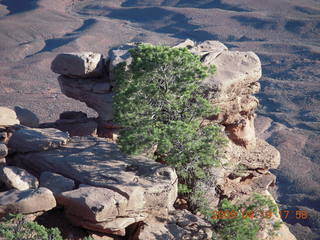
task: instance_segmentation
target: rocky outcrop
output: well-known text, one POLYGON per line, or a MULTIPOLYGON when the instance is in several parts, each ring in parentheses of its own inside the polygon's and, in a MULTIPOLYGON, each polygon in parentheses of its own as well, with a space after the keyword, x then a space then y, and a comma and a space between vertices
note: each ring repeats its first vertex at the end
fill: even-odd
POLYGON ((59 200, 59 204, 65 206, 68 218, 75 224, 79 225, 92 230, 123 235, 127 226, 137 221, 142 221, 151 211, 167 211, 172 209, 177 196, 177 177, 175 171, 171 168, 162 165, 144 157, 131 158, 123 155, 119 150, 115 144, 100 138, 92 137, 74 137, 66 144, 57 149, 53 149, 46 151, 23 154, 17 154, 15 157, 20 166, 29 169, 33 172, 40 173, 46 171, 54 172, 89 186, 82 186, 81 184, 79 189, 63 193, 59 200), (79 212, 79 208, 84 210, 79 212), (101 213, 103 217, 99 217, 101 213))
MULTIPOLYGON (((60 115, 60 119, 53 123, 41 125, 41 129, 15 126, 15 121, 3 121, 0 141, 7 144, 12 155, 10 161, 19 167, 27 170, 40 178, 40 188, 20 192, 13 190, 0 194, 0 212, 4 213, 12 211, 25 212, 43 211, 25 204, 26 199, 37 199, 37 193, 44 194, 49 206, 42 202, 38 204, 43 210, 53 207, 52 195, 59 205, 64 207, 66 216, 73 224, 95 232, 124 236, 131 240, 142 239, 211 239, 213 233, 210 224, 200 217, 186 211, 187 203, 183 198, 177 200, 177 175, 172 168, 153 161, 143 156, 129 157, 122 154, 114 142, 100 136, 106 136, 115 140, 118 127, 112 120, 112 100, 115 77, 111 72, 117 64, 123 62, 129 65, 132 59, 128 51, 137 44, 128 44, 112 50, 105 60, 101 54, 91 52, 60 54, 52 61, 51 69, 60 75, 58 79, 62 92, 67 96, 84 102, 98 112, 98 119, 88 118, 86 114, 79 112, 65 112, 60 115), (175 210, 173 205, 176 201, 180 208, 185 210, 175 210), (25 197, 18 200, 17 195, 25 197), (101 137, 91 136, 97 134, 101 137)), ((206 194, 206 199, 212 208, 216 208, 222 198, 227 198, 235 203, 243 201, 254 192, 268 195, 268 189, 275 185, 276 178, 268 169, 277 168, 280 162, 280 154, 276 149, 263 140, 256 138, 254 126, 255 112, 259 102, 254 95, 261 89, 258 81, 261 76, 261 64, 257 55, 252 52, 231 51, 222 43, 215 41, 208 41, 198 43, 188 40, 173 47, 187 47, 191 53, 198 55, 205 65, 216 65, 217 72, 200 83, 209 98, 213 108, 219 108, 220 112, 203 120, 203 124, 212 123, 219 124, 229 140, 221 160, 221 166, 210 169, 212 178, 199 185, 206 194)), ((0 159, 6 157, 8 151, 5 146, 0 144, 0 159)), ((277 234, 293 239, 288 231, 284 226, 277 234)), ((0 119, 14 119, 15 114, 5 109, 9 117, 0 115, 0 119)), ((259 233, 259 239, 268 239, 266 233, 267 229, 262 229, 259 233)))

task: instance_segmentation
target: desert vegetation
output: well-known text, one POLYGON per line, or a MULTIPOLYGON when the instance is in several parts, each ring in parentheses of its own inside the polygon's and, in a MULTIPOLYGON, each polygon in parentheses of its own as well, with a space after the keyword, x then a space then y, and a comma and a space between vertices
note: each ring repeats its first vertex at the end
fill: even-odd
POLYGON ((132 62, 128 67, 123 63, 118 65, 115 70, 117 85, 114 100, 115 121, 123 127, 118 143, 123 151, 128 154, 137 154, 148 153, 153 148, 151 155, 157 161, 163 162, 174 167, 179 177, 179 190, 189 201, 192 208, 204 207, 203 200, 200 204, 199 199, 205 200, 200 188, 202 182, 210 179, 210 168, 219 165, 220 149, 226 141, 222 135, 219 127, 213 124, 205 125, 201 124, 204 118, 218 111, 212 109, 201 88, 199 82, 207 76, 215 72, 215 66, 204 67, 199 58, 191 53, 185 48, 172 48, 164 46, 155 46, 142 44, 131 50, 132 62))

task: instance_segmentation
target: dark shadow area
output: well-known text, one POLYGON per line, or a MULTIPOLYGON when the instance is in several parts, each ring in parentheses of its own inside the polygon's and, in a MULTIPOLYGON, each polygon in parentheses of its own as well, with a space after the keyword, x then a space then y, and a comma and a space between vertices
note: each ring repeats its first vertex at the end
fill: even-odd
POLYGON ((77 38, 73 37, 71 38, 63 38, 49 39, 45 41, 45 47, 39 52, 51 51, 57 48, 67 44, 75 40, 77 38))
POLYGON ((253 17, 239 16, 232 16, 231 19, 233 19, 237 21, 243 26, 248 26, 257 29, 262 30, 266 30, 270 29, 274 30, 278 27, 277 26, 276 22, 269 20, 265 20, 253 17))
POLYGON ((291 20, 293 21, 288 21, 285 26, 285 29, 290 32, 294 33, 299 34, 304 26, 305 26, 305 22, 296 20, 291 20))
POLYGON ((140 0, 128 0, 120 6, 125 7, 132 7, 163 6, 173 7, 186 8, 192 8, 211 9, 216 8, 218 9, 234 11, 241 12, 249 12, 250 10, 242 8, 236 5, 228 4, 220 0, 196 0, 198 1, 190 0, 164 0, 157 4, 150 2, 152 1, 140 0))
POLYGON ((311 60, 316 60, 316 61, 320 59, 320 52, 315 52, 313 51, 308 47, 296 45, 295 46, 291 46, 290 49, 292 52, 300 57, 305 58, 307 58, 311 60))
POLYGON ((294 9, 300 12, 305 13, 311 15, 319 15, 320 13, 320 11, 315 9, 304 7, 300 6, 296 6, 294 9))
POLYGON ((239 7, 238 6, 225 3, 222 2, 224 1, 218 0, 210 0, 204 1, 206 0, 201 1, 187 0, 180 0, 178 4, 175 6, 180 7, 186 7, 205 8, 203 9, 211 8, 215 8, 225 10, 241 12, 249 12, 249 10, 239 7))
POLYGON ((141 24, 144 29, 161 33, 172 34, 172 37, 180 38, 182 39, 189 38, 193 40, 199 41, 203 41, 209 39, 216 39, 217 35, 212 34, 206 31, 198 30, 200 26, 194 25, 189 23, 189 19, 182 14, 176 13, 171 11, 156 7, 152 7, 148 8, 141 8, 119 9, 115 9, 110 12, 107 17, 125 20, 141 24))
POLYGON ((234 42, 251 42, 256 41, 261 42, 266 41, 266 39, 262 39, 258 38, 256 39, 250 38, 246 36, 244 36, 240 37, 240 38, 233 35, 229 35, 227 39, 225 39, 225 41, 234 42))
POLYGON ((39 0, 2 0, 0 3, 1 4, 5 5, 10 12, 8 15, 12 15, 29 11, 36 9, 38 5, 37 6, 37 1, 39 0))
POLYGON ((70 33, 65 34, 65 37, 71 36, 75 34, 77 34, 81 32, 83 32, 87 30, 92 26, 97 23, 97 20, 93 18, 88 19, 84 20, 83 25, 77 29, 70 33))

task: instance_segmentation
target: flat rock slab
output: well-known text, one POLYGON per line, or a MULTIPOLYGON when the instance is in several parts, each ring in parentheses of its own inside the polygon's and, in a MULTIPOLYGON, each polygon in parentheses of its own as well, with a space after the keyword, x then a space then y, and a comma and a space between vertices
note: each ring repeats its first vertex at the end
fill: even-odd
POLYGON ((65 177, 59 174, 54 173, 50 172, 43 172, 40 177, 40 186, 45 187, 52 191, 55 197, 59 195, 64 192, 72 190, 75 188, 75 182, 71 179, 65 177))
POLYGON ((40 188, 36 189, 31 189, 23 191, 12 190, 5 192, 0 192, 0 216, 4 216, 9 213, 21 213, 26 214, 47 211, 55 207, 56 203, 55 199, 52 193, 49 189, 45 188, 40 188))
POLYGON ((65 53, 57 55, 53 61, 51 65, 51 70, 56 73, 64 75, 71 77, 79 77, 83 78, 92 77, 98 77, 102 76, 103 72, 104 62, 103 57, 100 53, 86 52, 81 52, 79 53, 65 53))
POLYGON ((52 128, 41 129, 25 127, 15 131, 11 137, 8 143, 8 147, 12 149, 13 151, 22 153, 29 152, 45 151, 46 150, 60 147, 68 142, 69 137, 68 133, 63 132, 59 130, 52 128))
POLYGON ((25 170, 17 167, 12 166, 8 166, 0 169, 0 180, 5 183, 7 187, 12 188, 14 188, 21 191, 30 189, 31 188, 38 188, 39 184, 38 179, 31 174, 29 173, 25 170))
POLYGON ((53 149, 43 152, 36 152, 24 154, 17 154, 16 157, 23 166, 39 173, 46 171, 54 172, 82 183, 98 187, 104 187, 116 190, 121 194, 128 197, 125 190, 120 190, 123 188, 143 187, 148 192, 165 191, 176 183, 177 177, 173 169, 169 167, 165 167, 161 164, 153 161, 144 157, 128 157, 121 153, 116 144, 109 142, 104 139, 96 137, 73 137, 68 144, 64 145, 57 149, 53 149))
POLYGON ((20 122, 17 117, 16 112, 6 107, 0 107, 0 126, 10 126, 18 124, 20 124, 20 122))
POLYGON ((24 154, 16 154, 16 157, 23 166, 39 173, 46 171, 55 172, 83 184, 91 186, 82 186, 81 184, 79 189, 63 193, 59 201, 67 210, 67 216, 76 224, 91 230, 119 234, 124 234, 125 226, 140 220, 144 218, 149 211, 165 211, 173 209, 173 204, 177 196, 177 176, 175 172, 172 168, 165 166, 144 157, 128 157, 122 154, 116 145, 101 138, 91 137, 73 137, 69 143, 58 149, 54 149, 43 152, 36 152, 24 154))

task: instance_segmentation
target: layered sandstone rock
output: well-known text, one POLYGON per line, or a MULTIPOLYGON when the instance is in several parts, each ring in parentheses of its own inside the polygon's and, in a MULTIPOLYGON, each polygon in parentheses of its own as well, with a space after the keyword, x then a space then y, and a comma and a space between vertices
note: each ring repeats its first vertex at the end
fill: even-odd
MULTIPOLYGON (((177 195, 177 177, 173 169, 154 162, 144 157, 130 158, 121 154, 116 145, 101 138, 91 137, 73 137, 70 142, 58 146, 54 149, 49 148, 43 149, 38 148, 32 152, 15 154, 15 162, 39 174, 45 171, 56 173, 80 183, 79 188, 56 195, 58 202, 66 208, 66 216, 75 224, 94 231, 123 235, 135 229, 132 234, 138 239, 161 239, 153 236, 164 236, 168 239, 210 239, 209 224, 187 211, 170 212, 177 195)), ((275 177, 268 170, 272 168, 277 168, 280 162, 279 152, 263 140, 256 139, 254 126, 255 112, 259 102, 254 95, 261 89, 258 81, 261 76, 261 64, 257 55, 252 52, 231 51, 222 43, 215 41, 208 41, 198 43, 188 40, 173 47, 186 47, 194 54, 198 55, 204 64, 217 66, 217 73, 205 79, 201 84, 209 98, 213 108, 219 108, 221 112, 208 118, 203 122, 213 122, 220 125, 229 139, 228 145, 224 150, 224 157, 221 161, 221 166, 211 169, 212 174, 211 179, 201 185, 211 206, 215 209, 222 197, 240 203, 254 192, 265 194, 267 190, 275 184, 275 177)), ((101 129, 110 129, 111 134, 118 127, 112 121, 112 100, 115 77, 112 73, 113 68, 122 61, 129 65, 132 59, 128 50, 137 44, 128 44, 112 50, 107 58, 103 59, 101 54, 88 53, 59 54, 52 64, 52 70, 62 75, 58 77, 62 92, 67 96, 84 102, 98 112, 98 134, 103 135, 101 129)), ((54 124, 65 123, 75 120, 62 118, 54 124)), ((259 234, 262 240, 267 238, 262 230, 259 234)), ((291 235, 284 229, 284 236, 291 235)))
POLYGON ((45 151, 22 154, 17 154, 15 157, 20 166, 27 168, 35 172, 40 173, 46 171, 57 173, 86 185, 80 185, 79 189, 63 193, 57 199, 66 209, 66 215, 73 223, 91 230, 122 235, 125 235, 125 228, 133 223, 141 221, 153 211, 166 212, 173 209, 173 204, 177 196, 177 177, 175 171, 171 168, 162 165, 144 157, 131 158, 123 155, 114 143, 109 142, 104 139, 93 137, 73 137, 70 142, 57 149, 53 149, 45 151))

